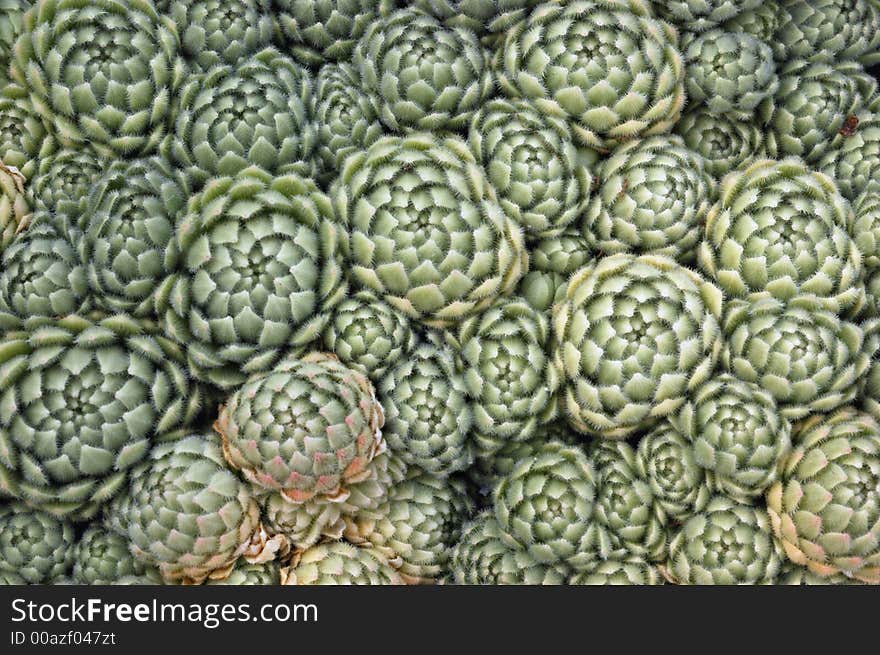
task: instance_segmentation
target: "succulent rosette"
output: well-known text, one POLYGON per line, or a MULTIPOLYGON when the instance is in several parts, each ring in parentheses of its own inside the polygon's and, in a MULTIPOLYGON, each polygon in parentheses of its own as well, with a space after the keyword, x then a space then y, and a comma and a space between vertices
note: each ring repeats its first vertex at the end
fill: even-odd
POLYGON ((33 196, 35 208, 50 217, 60 215, 64 215, 64 220, 80 231, 85 230, 85 214, 95 188, 104 177, 108 168, 108 160, 86 150, 78 149, 64 148, 40 158, 28 185, 33 196))
POLYGON ((856 59, 867 65, 872 65, 880 61, 880 7, 870 0, 782 0, 781 4, 785 11, 781 23, 774 36, 779 45, 781 58, 789 60, 807 58, 830 60, 856 59))
MULTIPOLYGON (((15 166, 26 179, 32 179, 39 160, 52 152, 57 144, 48 134, 47 127, 43 119, 35 112, 25 88, 12 84, 4 85, 0 81, 0 159, 6 166, 15 166)), ((0 78, 2 78, 2 65, 0 65, 0 78)), ((0 63, 4 60, 0 55, 0 63)))
POLYGON ((250 167, 233 176, 213 179, 200 193, 190 199, 187 216, 177 225, 175 237, 179 266, 156 290, 156 307, 168 335, 186 347, 192 374, 221 388, 230 389, 242 384, 250 374, 269 371, 290 349, 306 346, 320 334, 330 317, 331 308, 341 300, 347 289, 342 273, 337 227, 329 198, 319 191, 314 181, 291 173, 276 176, 256 167, 250 167))
POLYGON ((52 135, 64 146, 91 149, 101 156, 110 158, 143 156, 155 152, 166 133, 172 116, 172 100, 185 76, 185 69, 179 54, 179 36, 173 21, 159 14, 151 0, 96 0, 86 3, 79 0, 41 0, 24 18, 24 24, 10 66, 10 74, 16 83, 28 89, 34 108, 50 127, 52 135))
POLYGON ((79 584, 114 584, 119 580, 128 576, 140 576, 146 573, 146 567, 134 557, 129 550, 127 539, 99 522, 89 526, 78 540, 73 550, 72 579, 79 584))
POLYGON ((714 115, 706 106, 698 106, 685 113, 675 127, 674 132, 683 138, 686 146, 704 158, 706 171, 718 180, 753 159, 769 154, 765 148, 766 134, 752 121, 742 121, 727 115, 714 115))
POLYGON ((563 3, 548 2, 534 9, 526 19, 513 26, 507 33, 500 51, 498 65, 500 85, 507 95, 529 99, 541 112, 568 120, 575 139, 583 145, 605 151, 628 140, 669 132, 678 119, 685 100, 683 59, 678 49, 678 34, 672 26, 653 17, 650 7, 642 1, 621 0, 579 1, 563 3))
POLYGON ((774 531, 788 558, 795 564, 806 567, 814 574, 825 577, 842 574, 849 578, 875 584, 880 582, 880 426, 874 418, 851 408, 845 408, 828 415, 813 415, 795 427, 794 448, 781 468, 779 480, 767 492, 767 505, 774 531))
POLYGON ((131 469, 147 456, 155 442, 180 436, 195 420, 201 407, 202 391, 189 379, 180 349, 157 331, 156 326, 121 315, 104 318, 72 315, 59 319, 33 317, 21 323, 18 330, 5 333, 0 351, 0 488, 5 494, 21 498, 52 514, 88 519, 125 486, 131 469))
POLYGON ((636 256, 620 254, 603 258, 575 274, 569 283, 563 298, 554 306, 552 355, 560 386, 560 406, 570 424, 580 432, 618 439, 627 437, 676 412, 690 394, 711 376, 722 347, 720 324, 723 301, 720 290, 692 271, 665 257, 649 255, 636 256))
POLYGON ((573 226, 557 236, 534 241, 529 244, 530 270, 520 281, 516 294, 522 297, 539 311, 549 312, 555 300, 557 293, 564 290, 570 277, 594 258, 594 254, 589 243, 578 226, 573 226))
POLYGON ((406 137, 384 137, 367 149, 348 158, 334 189, 337 213, 347 232, 347 255, 351 276, 359 286, 370 289, 401 312, 431 327, 448 327, 487 308, 499 296, 511 293, 529 266, 522 230, 497 202, 492 188, 464 141, 454 137, 442 138, 423 133, 406 137))
POLYGON ((298 554, 291 566, 281 570, 281 583, 285 585, 400 585, 405 584, 399 573, 393 568, 385 556, 377 549, 365 547, 356 547, 341 540, 324 544, 317 545, 298 554))
POLYGON ((0 508, 0 573, 7 576, 16 575, 22 582, 7 582, 7 584, 51 584, 67 574, 73 565, 75 536, 74 527, 69 521, 57 518, 40 510, 30 508, 21 503, 4 503, 0 508))
POLYGON ((699 250, 700 266, 730 298, 744 298, 757 294, 767 294, 782 301, 806 295, 835 313, 856 314, 864 303, 864 290, 861 255, 849 231, 854 219, 853 209, 829 177, 808 169, 800 160, 761 160, 729 176, 722 182, 719 200, 708 213, 705 229, 706 236, 699 250))
POLYGON ((614 150, 597 171, 598 187, 583 215, 581 229, 592 249, 606 254, 625 252, 665 255, 685 262, 693 259, 703 232, 703 225, 714 195, 715 183, 706 170, 706 164, 702 156, 687 147, 681 137, 674 135, 662 135, 628 143, 614 150))

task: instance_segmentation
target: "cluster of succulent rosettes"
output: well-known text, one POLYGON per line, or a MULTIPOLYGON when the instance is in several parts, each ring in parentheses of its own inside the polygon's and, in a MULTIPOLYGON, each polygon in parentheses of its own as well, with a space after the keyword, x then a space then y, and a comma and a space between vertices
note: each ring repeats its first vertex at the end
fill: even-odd
POLYGON ((398 572, 378 549, 366 547, 358 547, 343 541, 335 541, 314 546, 296 555, 290 566, 281 570, 281 584, 286 585, 404 585, 404 581, 398 572))
POLYGON ((377 386, 380 402, 385 411, 385 425, 383 434, 391 451, 407 463, 437 475, 446 475, 467 469, 473 461, 474 451, 471 434, 474 423, 474 412, 463 375, 456 370, 455 354, 452 348, 434 339, 419 345, 407 356, 391 367, 377 386))
POLYGON ((869 415, 848 407, 828 415, 814 415, 796 426, 794 432, 794 447, 780 471, 780 479, 768 490, 766 498, 774 533, 792 562, 824 577, 842 574, 853 579, 875 584, 880 582, 880 425, 869 415))
POLYGON ((80 255, 86 270, 96 307, 109 313, 124 312, 139 316, 150 316, 155 312, 155 289, 177 268, 177 252, 174 237, 175 226, 184 215, 190 194, 186 179, 176 173, 172 167, 160 157, 145 160, 123 161, 112 164, 90 191, 89 206, 81 221, 85 230, 80 247, 80 255))
POLYGON ((564 289, 569 278, 593 259, 594 255, 589 243, 583 235, 579 226, 572 226, 559 235, 531 242, 529 246, 529 271, 521 280, 515 292, 540 311, 548 312, 552 306, 559 291, 564 289))
POLYGON ((589 571, 576 573, 565 583, 571 585, 664 585, 664 579, 656 565, 645 561, 637 557, 627 559, 602 561, 594 568, 589 571))
POLYGON ((841 193, 849 200, 853 200, 868 187, 871 182, 880 179, 880 117, 875 106, 871 112, 863 112, 850 121, 850 125, 845 124, 843 129, 850 135, 843 139, 839 147, 830 149, 815 165, 820 171, 834 179, 841 193), (854 131, 848 128, 854 124, 854 131))
POLYGON ((407 583, 429 582, 439 578, 447 572, 451 549, 459 538, 462 525, 473 510, 473 503, 468 496, 463 482, 453 477, 444 478, 412 468, 405 479, 391 488, 387 501, 375 510, 362 512, 352 517, 346 517, 345 537, 350 543, 371 545, 383 553, 407 583))
POLYGON ((113 531, 103 523, 89 525, 77 542, 73 550, 73 559, 72 577, 76 584, 113 584, 118 580, 127 576, 139 576, 147 573, 146 567, 130 553, 126 537, 113 531))
POLYGON ((219 579, 229 576, 239 557, 256 564, 274 559, 280 547, 280 541, 267 535, 260 521, 260 507, 252 487, 240 479, 227 467, 219 440, 212 434, 188 436, 154 447, 148 458, 133 471, 128 489, 108 506, 107 518, 112 528, 129 541, 131 553, 142 565, 157 568, 167 583, 199 584, 209 578, 219 579))
POLYGON ((173 98, 185 76, 185 67, 179 55, 179 34, 170 18, 159 15, 150 0, 97 0, 87 3, 76 0, 42 0, 36 9, 26 14, 22 35, 17 41, 10 69, 13 81, 28 89, 33 106, 51 128, 52 135, 64 146, 92 150, 104 157, 127 157, 147 155, 155 151, 167 131, 172 113, 173 98))
POLYGON ((455 335, 459 367, 472 403, 474 420, 473 435, 477 456, 488 457, 507 443, 526 440, 534 436, 538 428, 556 415, 556 402, 554 397, 556 373, 547 354, 550 331, 548 318, 520 297, 501 298, 486 311, 463 322, 455 335))
POLYGON ((598 443, 591 455, 596 472, 597 484, 594 520, 607 530, 612 551, 623 548, 629 553, 641 559, 656 562, 665 561, 667 554, 667 516, 649 481, 641 477, 637 465, 637 455, 635 450, 628 442, 606 440, 598 443))
POLYGON ((346 253, 352 279, 361 287, 370 289, 400 311, 430 327, 448 327, 486 309, 499 296, 511 293, 528 268, 528 256, 522 230, 497 202, 492 187, 463 140, 454 137, 440 138, 424 132, 406 137, 384 137, 365 150, 349 157, 333 190, 338 218, 347 232, 346 253))
POLYGON ((556 236, 579 217, 590 192, 592 181, 588 169, 574 144, 566 121, 540 111, 527 101, 496 99, 484 105, 474 116, 470 126, 469 143, 479 163, 485 170, 503 208, 530 235, 542 238, 556 236))
POLYGON ((362 87, 376 97, 381 120, 389 129, 399 132, 415 130, 460 130, 466 126, 472 115, 493 92, 493 78, 489 64, 489 54, 470 30, 446 26, 432 16, 416 9, 409 8, 395 11, 370 23, 354 51, 353 62, 362 87))
POLYGON ((700 266, 730 298, 743 298, 767 295, 786 302, 799 296, 810 296, 820 305, 838 314, 856 314, 865 302, 861 255, 849 232, 854 220, 853 210, 831 178, 807 168, 799 159, 761 160, 725 178, 721 185, 719 201, 711 208, 706 221, 705 238, 699 250, 700 266))
POLYGON ((179 33, 181 55, 197 70, 206 71, 218 64, 235 64, 270 45, 274 35, 274 26, 270 9, 270 0, 237 0, 233 3, 226 0, 156 0, 157 7, 172 19, 179 33))
POLYGON ((713 495, 704 469, 698 462, 691 442, 666 420, 639 439, 633 467, 640 478, 646 481, 657 503, 671 520, 681 522, 704 509, 713 495))
POLYGON ((573 572, 567 565, 556 562, 546 563, 537 559, 527 550, 509 546, 492 509, 486 509, 462 528, 460 537, 452 550, 449 566, 451 582, 462 585, 564 585, 573 572))
POLYGON ((692 261, 703 233, 703 224, 713 199, 715 183, 707 171, 703 157, 687 147, 681 137, 674 135, 660 135, 622 145, 614 150, 597 171, 598 187, 583 215, 581 226, 584 235, 593 250, 607 254, 626 252, 665 255, 683 262, 692 261))
POLYGON ((342 537, 346 527, 346 522, 366 512, 374 511, 387 501, 391 489, 405 479, 407 472, 406 464, 399 458, 386 451, 377 455, 368 465, 369 473, 364 479, 348 484, 346 488, 348 496, 328 497, 315 497, 304 502, 292 502, 281 493, 268 493, 261 498, 263 522, 270 535, 281 535, 285 543, 285 551, 299 552, 325 540, 338 540, 342 537))
POLYGON ((541 112, 568 120, 574 137, 582 145, 607 151, 625 141, 670 131, 678 119, 685 100, 683 59, 678 49, 678 34, 672 26, 653 17, 648 4, 640 0, 579 1, 563 3, 546 3, 534 9, 527 18, 510 29, 499 52, 498 73, 502 89, 510 96, 528 98, 541 112))
POLYGON ((321 497, 343 501, 349 496, 348 486, 366 479, 371 475, 370 462, 386 448, 382 435, 384 412, 375 395, 373 385, 364 374, 343 364, 332 354, 314 352, 299 358, 288 358, 268 373, 254 376, 238 389, 221 408, 215 429, 222 436, 224 453, 230 465, 239 470, 257 487, 279 493, 295 504, 321 497))
POLYGON ((703 511, 689 518, 672 538, 669 545, 669 559, 663 573, 675 584, 696 585, 774 584, 781 571, 784 559, 782 548, 772 535, 770 520, 764 508, 737 502, 725 496, 714 496, 703 511))
POLYGON ((25 178, 16 167, 7 165, 0 159, 0 254, 14 240, 16 236, 27 228, 31 221, 33 215, 28 198, 25 191, 25 178))
POLYGON ((334 309, 332 317, 322 332, 323 342, 328 351, 335 353, 346 364, 359 368, 375 383, 379 383, 391 368, 410 355, 417 345, 417 336, 411 325, 409 318, 369 291, 359 291, 341 302, 334 309))
POLYGON ((501 479, 494 491, 493 504, 501 540, 511 548, 524 550, 539 563, 566 566, 576 570, 586 570, 595 564, 597 557, 592 541, 594 512, 597 501, 597 476, 592 463, 582 450, 557 442, 547 442, 538 449, 533 456, 520 460, 509 474, 501 479))
POLYGON ((673 420, 677 430, 693 444, 694 461, 709 472, 709 481, 713 489, 741 502, 751 502, 762 494, 778 477, 778 469, 791 448, 791 424, 781 414, 771 393, 753 383, 743 381, 730 374, 722 374, 707 382, 696 391, 673 420))
POLYGON ((479 35, 486 34, 487 43, 493 43, 495 38, 500 38, 510 27, 524 19, 533 8, 547 0, 415 0, 411 4, 443 21, 448 25, 470 29, 479 35))
POLYGON ((195 419, 201 407, 202 391, 189 379, 181 350, 149 323, 137 321, 123 314, 110 317, 69 316, 61 319, 33 317, 22 322, 0 340, 0 451, 0 488, 7 495, 21 498, 56 515, 88 519, 126 485, 130 469, 144 459, 156 441, 178 437, 195 419))
POLYGON ((370 26, 391 11, 397 0, 268 0, 271 5, 271 12, 281 39, 286 45, 293 57, 307 65, 317 67, 326 62, 349 60, 359 39, 370 26))
POLYGON ((552 356, 561 387, 560 408, 571 425, 580 432, 618 439, 630 436, 678 410, 689 395, 710 378, 722 348, 721 330, 722 296, 718 288, 673 260, 662 256, 618 254, 603 258, 575 274, 562 297, 554 307, 552 356))
POLYGON ((858 63, 850 61, 834 61, 794 60, 779 68, 779 87, 774 97, 772 117, 769 123, 770 132, 780 156, 791 155, 800 157, 808 163, 815 163, 827 154, 841 148, 846 141, 854 135, 850 133, 852 121, 858 121, 862 111, 876 91, 877 83, 858 63))
POLYGON ((67 574, 73 564, 75 537, 74 527, 70 522, 17 502, 5 502, 0 507, 0 574, 16 574, 23 582, 7 582, 7 584, 50 584, 67 574))
POLYGON ((769 45, 745 33, 714 29, 699 35, 689 44, 684 52, 686 67, 686 86, 689 100, 695 103, 703 103, 710 112, 744 120, 752 119, 761 105, 773 96, 779 85, 773 53, 769 45))
POLYGON ((312 92, 312 81, 309 72, 289 57, 272 48, 268 48, 235 64, 216 66, 203 74, 190 75, 176 97, 176 119, 172 133, 162 142, 162 153, 188 176, 195 188, 218 176, 231 176, 251 166, 257 166, 275 175, 294 171, 307 176, 314 172, 313 153, 315 142, 314 130, 309 114, 312 92))
MULTIPOLYGON (((0 79, 0 160, 8 166, 15 166, 29 181, 33 176, 39 161, 53 152, 57 145, 54 139, 48 136, 48 129, 44 121, 35 111, 25 88, 14 84, 3 85, 0 79)), ((0 78, 4 68, 0 65, 0 78)))
POLYGON ((766 155, 765 131, 758 126, 755 121, 742 121, 725 114, 715 115, 704 105, 700 105, 687 111, 677 123, 674 129, 675 134, 680 135, 688 148, 702 156, 704 160, 706 171, 718 181, 729 173, 756 158, 766 155))
POLYGON ((167 334, 186 348, 193 375, 226 390, 242 384, 250 374, 267 372, 292 348, 305 346, 315 340, 328 321, 333 307, 346 295, 347 287, 342 270, 338 231, 329 198, 318 190, 315 181, 290 173, 274 176, 256 167, 250 167, 233 176, 212 179, 200 193, 190 198, 187 215, 176 227, 177 268, 155 292, 156 308, 167 334))
POLYGON ((79 230, 85 230, 84 217, 92 195, 92 190, 104 177, 107 171, 109 160, 84 149, 62 148, 47 156, 39 158, 38 165, 28 183, 34 199, 35 209, 51 216, 62 215, 79 230))
POLYGON ((725 344, 722 359, 723 367, 741 380, 756 384, 773 396, 782 415, 791 420, 803 418, 812 413, 827 412, 854 401, 859 394, 877 349, 877 322, 872 319, 860 325, 843 320, 835 314, 802 298, 785 304, 770 297, 755 302, 735 301, 728 302, 724 324, 725 344))
POLYGON ((781 23, 774 36, 779 48, 779 58, 785 60, 804 59, 808 58, 830 60, 856 59, 867 66, 880 62, 880 8, 871 0, 782 0, 781 5, 784 10, 781 23))
POLYGON ((762 0, 650 0, 656 13, 684 29, 695 32, 702 32, 717 26, 725 21, 731 20, 745 12, 754 9, 762 4, 762 0))
POLYGON ((36 212, 30 226, 3 251, 0 260, 0 323, 37 316, 59 317, 86 312, 93 306, 85 269, 74 246, 81 238, 81 232, 65 220, 54 220, 44 212, 36 212))
POLYGON ((330 182, 337 176, 348 156, 365 149, 387 132, 379 119, 375 98, 360 87, 356 72, 349 63, 323 65, 316 75, 313 96, 314 107, 312 111, 316 145, 315 155, 319 170, 319 179, 323 182, 330 182))

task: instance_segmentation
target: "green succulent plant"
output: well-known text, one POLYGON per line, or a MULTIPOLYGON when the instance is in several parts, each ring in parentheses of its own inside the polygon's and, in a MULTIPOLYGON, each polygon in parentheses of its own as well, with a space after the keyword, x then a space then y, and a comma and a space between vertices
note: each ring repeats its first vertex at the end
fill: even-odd
POLYGON ((713 115, 706 106, 698 106, 685 113, 675 127, 674 132, 682 137, 687 147, 704 158, 706 171, 716 179, 720 179, 752 159, 769 154, 765 148, 765 133, 753 121, 741 121, 727 115, 713 115))
POLYGON ((185 76, 185 67, 179 55, 179 34, 170 18, 159 15, 151 0, 42 0, 24 18, 21 38, 17 42, 9 70, 13 81, 28 89, 34 108, 50 127, 54 137, 65 147, 93 149, 100 156, 110 158, 144 156, 154 152, 165 135, 172 115, 172 100, 185 76))
POLYGON ((713 206, 706 219, 705 238, 699 250, 700 267, 714 280, 729 297, 741 298, 765 293, 784 302, 797 296, 810 295, 818 304, 838 313, 856 314, 865 302, 861 255, 848 231, 854 220, 853 208, 839 192, 833 180, 822 174, 808 169, 800 160, 788 159, 783 161, 762 160, 726 177, 721 185, 719 201, 713 206))
POLYGON ((607 254, 626 252, 666 255, 682 262, 692 261, 703 231, 703 225, 714 195, 715 187, 702 156, 687 147, 682 138, 676 135, 660 135, 625 144, 614 150, 597 171, 598 188, 584 211, 581 230, 592 249, 607 254))
POLYGON ((15 42, 22 32, 24 15, 31 7, 31 0, 0 0, 0 89, 9 82, 7 70, 15 42))
POLYGON ((318 190, 315 182, 292 173, 275 176, 256 167, 248 167, 233 177, 214 178, 199 194, 190 199, 187 216, 178 224, 175 237, 179 266, 156 290, 156 307, 168 335, 186 347, 192 374, 225 390, 240 386, 251 374, 269 371, 290 349, 304 347, 318 337, 330 317, 331 308, 344 297, 347 287, 342 273, 338 232, 329 198, 318 190))
POLYGON ((382 122, 391 130, 401 132, 412 130, 459 130, 466 126, 475 110, 479 108, 493 91, 493 79, 489 65, 489 53, 483 49, 474 33, 466 29, 447 27, 435 18, 416 9, 409 8, 398 10, 371 23, 353 52, 353 64, 358 74, 361 86, 376 97, 382 122))
MULTIPOLYGON (((28 181, 33 177, 39 161, 50 154, 56 147, 56 141, 49 137, 46 124, 33 108, 25 88, 13 84, 3 85, 0 79, 0 160, 8 166, 15 166, 28 181)), ((2 77, 2 64, 0 64, 0 77, 2 77)), ((0 63, 4 59, 0 55, 0 63)))
POLYGON ((815 164, 816 168, 833 179, 837 185, 841 194, 853 201, 873 181, 880 179, 880 117, 872 106, 870 111, 864 111, 850 119, 850 125, 844 125, 844 129, 849 136, 845 137, 839 147, 828 152, 815 164))
POLYGON ((408 357, 416 347, 417 337, 411 325, 409 318, 369 291, 360 291, 347 298, 334 308, 333 315, 322 333, 324 343, 329 351, 334 352, 343 362, 363 370, 375 383, 379 383, 391 367, 408 357))
POLYGON ((595 505, 595 520, 606 528, 612 539, 634 556, 654 562, 664 561, 667 555, 667 516, 659 500, 655 497, 650 483, 639 475, 636 463, 636 451, 629 443, 617 441, 604 441, 597 445, 596 450, 602 450, 601 454, 593 452, 593 462, 596 470, 597 486, 595 505))
POLYGON ((351 276, 359 286, 370 289, 400 311, 430 327, 448 327, 486 309, 498 296, 510 293, 528 268, 528 257, 521 228, 499 207, 486 177, 462 140, 422 134, 405 137, 384 137, 367 149, 348 158, 333 192, 339 218, 347 232, 347 255, 351 276))
POLYGON ((383 552, 405 580, 416 582, 435 580, 447 572, 451 549, 459 538, 462 525, 474 507, 462 482, 454 478, 443 478, 414 468, 409 470, 407 478, 390 489, 388 500, 375 510, 362 512, 353 518, 346 518, 345 536, 350 542, 370 545, 383 552))
POLYGON ((88 311, 92 304, 85 269, 73 245, 82 236, 78 230, 62 221, 51 220, 45 213, 37 212, 30 227, 16 239, 4 250, 0 259, 0 327, 17 318, 24 319, 35 316, 64 316, 88 311))
POLYGON ((540 112, 569 121, 574 138, 583 145, 605 151, 628 140, 669 132, 678 119, 685 101, 684 66, 678 47, 678 35, 672 26, 654 18, 647 3, 642 0, 588 0, 563 3, 546 3, 533 10, 529 16, 508 31, 499 54, 498 69, 501 88, 507 95, 530 99, 540 112))
POLYGON ((202 392, 188 377, 181 351, 152 325, 121 315, 104 318, 73 315, 58 319, 34 317, 21 322, 17 330, 5 333, 0 350, 0 490, 57 515, 88 519, 125 486, 131 468, 145 458, 156 441, 178 437, 195 419, 201 407, 202 392))
POLYGON ((83 220, 86 228, 80 248, 96 306, 107 312, 126 312, 138 316, 153 315, 156 288, 177 266, 177 253, 173 243, 175 225, 185 213, 189 192, 186 182, 162 159, 152 158, 130 162, 119 162, 111 166, 92 190, 89 209, 83 220))
POLYGON ((268 538, 260 522, 260 509, 251 487, 226 467, 220 443, 212 434, 188 436, 154 447, 146 460, 133 471, 128 490, 114 500, 107 514, 112 527, 129 541, 132 554, 142 565, 158 568, 165 582, 198 584, 209 578, 222 579, 230 574, 240 557, 254 564, 272 561, 279 544, 268 538))
POLYGON ((25 187, 26 180, 16 167, 7 165, 0 161, 0 252, 10 245, 17 235, 25 230, 32 220, 32 213, 29 200, 26 194, 25 187))
POLYGON ((345 159, 350 155, 367 148, 387 132, 379 119, 375 99, 360 87, 356 72, 348 63, 330 64, 321 67, 316 76, 313 95, 314 99, 313 117, 316 143, 316 158, 319 165, 321 179, 326 182, 333 180, 342 169, 345 159))
POLYGON ((720 24, 720 28, 729 32, 739 32, 748 34, 770 45, 775 55, 778 47, 775 41, 775 34, 787 12, 782 3, 785 0, 763 0, 759 3, 750 3, 750 8, 744 9, 731 18, 720 24))
POLYGON ((383 433, 392 452, 409 464, 436 475, 446 475, 468 468, 474 459, 474 449, 471 440, 471 430, 474 423, 474 412, 463 376, 456 371, 454 353, 445 345, 428 342, 420 345, 410 354, 391 367, 377 387, 381 405, 384 409, 386 419, 383 433))
POLYGON ((233 569, 227 578, 206 580, 206 585, 250 586, 268 586, 280 584, 280 568, 276 562, 260 563, 253 564, 239 560, 238 564, 233 569))
POLYGON ((810 302, 793 302, 788 305, 774 299, 766 298, 756 302, 734 301, 728 303, 723 329, 727 341, 721 358, 724 367, 741 380, 756 384, 773 396, 782 415, 789 419, 801 419, 812 413, 827 412, 854 401, 860 391, 877 348, 876 339, 869 338, 878 331, 875 321, 859 325, 843 320, 831 312, 810 302))
POLYGON ((477 457, 472 467, 467 470, 467 475, 477 487, 477 492, 483 496, 490 496, 500 479, 508 475, 519 461, 534 456, 545 444, 557 442, 562 446, 578 446, 582 441, 582 436, 576 433, 562 421, 557 421, 540 426, 532 437, 526 440, 508 442, 490 455, 477 457))
POLYGON ((855 218, 851 232, 856 245, 863 258, 866 271, 873 273, 880 269, 880 180, 869 183, 863 191, 852 202, 855 218))
POLYGON ((794 448, 781 468, 779 480, 767 491, 766 499, 774 532, 790 561, 808 568, 814 574, 825 577, 841 574, 853 579, 875 584, 880 582, 880 426, 874 418, 851 408, 845 408, 828 415, 814 415, 797 425, 794 432, 794 448))
POLYGON ((102 523, 90 525, 75 544, 72 557, 72 578, 76 584, 100 585, 113 584, 120 579, 129 576, 143 576, 146 572, 145 566, 134 557, 129 550, 127 539, 102 523))
POLYGON ((638 443, 633 467, 637 475, 648 484, 655 500, 670 519, 681 522, 704 510, 713 495, 704 468, 699 465, 691 442, 668 422, 663 422, 642 437, 638 443))
MULTIPOLYGON (((73 563, 75 536, 74 527, 69 521, 57 518, 45 512, 28 507, 21 503, 13 502, 0 505, 0 572, 8 576, 14 574, 29 584, 49 584, 68 573, 73 563)), ((12 584, 21 584, 13 580, 12 584)))
POLYGON ((179 33, 181 54, 198 69, 205 71, 219 64, 236 64, 271 44, 274 28, 269 0, 237 0, 233 2, 226 0, 165 0, 160 7, 173 21, 179 33))
POLYGON ((781 4, 785 10, 781 23, 774 36, 780 47, 780 58, 789 60, 810 58, 828 60, 856 59, 867 65, 872 65, 880 61, 880 7, 871 0, 782 0, 781 4))
POLYGON ((779 87, 775 95, 773 112, 769 125, 771 134, 780 155, 798 156, 808 163, 816 163, 824 156, 841 148, 848 139, 847 124, 857 117, 876 91, 877 83, 858 63, 850 61, 834 61, 828 62, 798 59, 787 63, 779 69, 779 87))
POLYGON ((557 413, 553 391, 555 387, 555 372, 547 355, 547 349, 550 333, 549 320, 519 297, 502 298, 481 314, 470 318, 462 323, 456 335, 456 343, 459 349, 459 367, 472 403, 474 419, 473 429, 477 455, 488 456, 509 442, 526 440, 533 436, 540 425, 549 421, 557 413))
POLYGON ((290 567, 281 571, 282 584, 289 585, 400 585, 405 583, 381 552, 374 548, 356 547, 341 540, 315 546, 301 553, 290 567))
POLYGON ((651 0, 655 10, 662 17, 688 30, 695 32, 702 32, 734 18, 746 11, 754 9, 762 4, 762 0, 651 0))
POLYGON ((768 44, 742 32, 726 32, 717 28, 698 35, 687 47, 683 54, 686 65, 686 85, 689 101, 704 104, 709 112, 728 115, 743 120, 751 120, 759 110, 777 91, 779 84, 773 52, 768 44))
POLYGON ((579 226, 573 226, 557 236, 535 241, 529 244, 530 270, 521 280, 516 293, 539 311, 549 312, 555 300, 557 293, 566 286, 569 277, 592 260, 594 256, 591 246, 582 233, 579 226))
POLYGON ((93 190, 106 175, 108 167, 108 160, 86 150, 65 148, 60 149, 45 157, 41 157, 29 184, 33 196, 35 208, 48 216, 63 215, 65 221, 81 231, 85 229, 84 218, 93 190))
POLYGON ((780 546, 772 536, 769 517, 764 509, 740 503, 724 496, 716 496, 708 504, 704 511, 688 519, 670 541, 669 560, 666 570, 672 581, 678 584, 695 585, 774 584, 781 570, 784 557, 780 546))
POLYGON ((696 274, 668 258, 659 256, 618 254, 603 258, 573 275, 562 299, 554 306, 552 358, 560 383, 560 406, 571 426, 583 433, 600 435, 607 438, 625 438, 676 412, 691 393, 710 377, 722 347, 720 322, 722 310, 722 292, 696 274))
POLYGON ((511 547, 525 550, 536 561, 547 564, 565 564, 577 570, 587 570, 595 563, 597 556, 589 541, 589 528, 597 502, 597 476, 592 464, 581 450, 552 442, 539 449, 534 456, 519 461, 511 472, 498 483, 493 496, 495 516, 499 527, 501 539, 511 547))
POLYGON ((865 583, 848 577, 841 573, 837 573, 826 576, 820 575, 805 567, 786 562, 783 566, 782 572, 779 578, 778 584, 795 586, 808 585, 824 586, 827 585, 860 585, 865 583))
POLYGON ((305 356, 286 360, 269 373, 253 377, 237 390, 221 408, 215 428, 222 437, 226 459, 257 487, 280 492, 292 502, 304 502, 316 497, 344 500, 348 497, 347 485, 364 480, 370 476, 369 464, 385 448, 382 433, 384 418, 383 408, 376 399, 373 386, 365 375, 344 365, 333 354, 311 353, 305 356))
POLYGON ((609 560, 601 562, 591 571, 577 573, 567 582, 571 585, 663 585, 663 578, 656 566, 638 558, 632 558, 624 560, 609 560))
POLYGON ((463 527, 461 536, 451 553, 450 569, 453 582, 460 585, 561 585, 573 574, 567 566, 557 563, 549 564, 538 560, 526 550, 510 546, 506 541, 492 510, 485 510, 463 527))
POLYGON ((193 187, 197 188, 218 176, 233 176, 251 166, 257 166, 272 174, 285 174, 291 171, 310 176, 316 168, 313 159, 316 140, 310 114, 313 82, 309 73, 292 59, 270 47, 234 65, 215 66, 204 74, 189 76, 176 98, 176 119, 173 131, 162 144, 162 153, 191 177, 193 187))
POLYGON ((710 484, 719 492, 739 501, 747 503, 760 496, 778 478, 778 469, 791 448, 791 425, 781 414, 771 393, 753 383, 743 381, 730 374, 722 374, 705 383, 684 406, 674 422, 679 432, 692 442, 696 462, 709 471, 710 484))
POLYGON ((590 171, 579 156, 566 121, 542 112, 525 100, 495 99, 483 106, 473 117, 469 133, 469 144, 479 164, 484 168, 504 210, 530 234, 540 238, 556 236, 576 220, 583 210, 591 187, 590 171))

